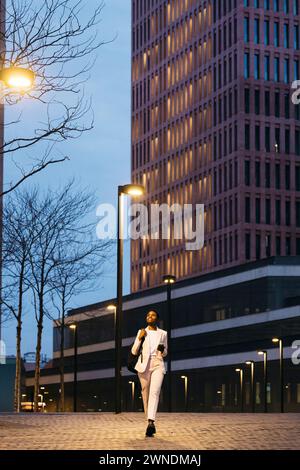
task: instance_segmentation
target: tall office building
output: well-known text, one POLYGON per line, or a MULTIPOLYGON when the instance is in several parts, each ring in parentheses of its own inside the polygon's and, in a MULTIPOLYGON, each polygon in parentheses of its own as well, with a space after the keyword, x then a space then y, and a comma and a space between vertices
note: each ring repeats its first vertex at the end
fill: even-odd
POLYGON ((292 103, 292 81, 299 79, 299 31, 300 23, 298 0, 132 0, 132 179, 146 186, 145 203, 203 203, 205 207, 205 246, 199 251, 185 251, 185 240, 138 240, 131 243, 131 288, 133 292, 146 288, 161 285, 162 274, 171 273, 181 279, 230 267, 274 255, 300 255, 300 108, 292 103))

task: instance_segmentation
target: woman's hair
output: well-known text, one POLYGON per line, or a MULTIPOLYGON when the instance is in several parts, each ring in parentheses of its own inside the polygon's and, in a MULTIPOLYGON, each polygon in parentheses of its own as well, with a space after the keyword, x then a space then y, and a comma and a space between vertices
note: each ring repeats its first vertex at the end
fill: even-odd
POLYGON ((149 309, 147 312, 147 316, 149 312, 154 312, 156 315, 157 320, 159 320, 160 319, 158 311, 155 309, 149 309))

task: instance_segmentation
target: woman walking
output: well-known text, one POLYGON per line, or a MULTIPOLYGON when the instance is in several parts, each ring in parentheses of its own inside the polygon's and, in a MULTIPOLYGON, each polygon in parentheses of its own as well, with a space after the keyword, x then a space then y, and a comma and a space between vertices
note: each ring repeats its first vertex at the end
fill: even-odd
POLYGON ((132 354, 137 355, 139 351, 142 342, 142 349, 135 367, 141 384, 144 411, 148 420, 148 425, 146 431, 146 436, 151 437, 155 434, 156 430, 155 425, 155 421, 159 400, 160 392, 164 376, 166 373, 163 357, 167 356, 167 332, 157 327, 159 316, 155 310, 152 310, 147 313, 146 319, 147 327, 138 331, 136 338, 131 350, 132 354))

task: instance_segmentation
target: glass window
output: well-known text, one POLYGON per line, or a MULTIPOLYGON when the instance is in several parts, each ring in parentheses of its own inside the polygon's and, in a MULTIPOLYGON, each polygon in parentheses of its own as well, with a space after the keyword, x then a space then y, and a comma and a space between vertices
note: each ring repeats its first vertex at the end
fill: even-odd
POLYGON ((250 58, 249 53, 245 53, 244 56, 244 78, 248 79, 250 75, 250 58))
POLYGON ((294 49, 298 50, 299 48, 299 27, 300 26, 296 25, 294 27, 294 49))
POLYGON ((265 56, 264 59, 264 77, 265 81, 269 81, 270 79, 270 58, 269 56, 265 56))
POLYGON ((270 25, 269 20, 265 20, 264 23, 264 41, 265 45, 269 45, 270 29, 270 25))
POLYGON ((287 85, 289 82, 289 59, 285 58, 287 59, 284 59, 284 81, 287 85))
POLYGON ((281 81, 280 80, 280 64, 279 57, 275 57, 274 62, 274 80, 277 82, 281 81))
POLYGON ((279 0, 273 0, 274 10, 276 12, 280 11, 279 10, 279 0))
POLYGON ((259 54, 255 54, 254 57, 254 77, 257 81, 260 77, 260 59, 259 54))
POLYGON ((249 42, 249 19, 250 18, 246 17, 244 19, 244 40, 245 42, 249 42))
POLYGON ((283 9, 284 13, 288 14, 289 12, 289 0, 283 0, 283 9))
POLYGON ((285 48, 289 48, 289 26, 288 24, 284 24, 284 46, 285 48))
POLYGON ((260 23, 259 19, 255 18, 254 21, 254 40, 255 44, 259 44, 260 38, 260 33, 259 29, 260 27, 260 23))
POLYGON ((279 36, 280 38, 279 31, 279 24, 280 23, 276 22, 274 24, 274 45, 275 47, 279 47, 280 43, 279 36))

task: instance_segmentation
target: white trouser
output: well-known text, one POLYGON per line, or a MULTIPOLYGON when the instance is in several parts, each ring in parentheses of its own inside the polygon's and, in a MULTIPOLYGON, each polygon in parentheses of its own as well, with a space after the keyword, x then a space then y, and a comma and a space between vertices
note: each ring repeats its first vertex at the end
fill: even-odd
POLYGON ((139 378, 141 385, 143 402, 144 406, 144 411, 148 419, 155 420, 157 410, 158 406, 161 387, 163 381, 164 375, 164 371, 163 367, 162 360, 155 357, 150 357, 147 367, 143 373, 138 373, 139 378))

